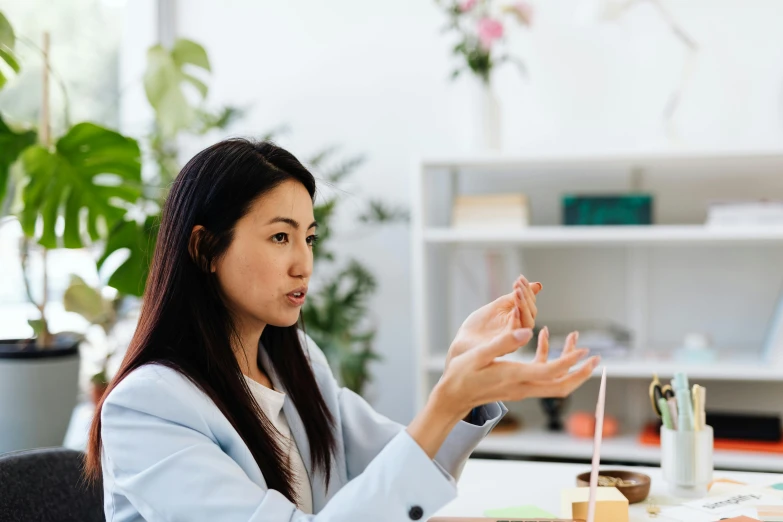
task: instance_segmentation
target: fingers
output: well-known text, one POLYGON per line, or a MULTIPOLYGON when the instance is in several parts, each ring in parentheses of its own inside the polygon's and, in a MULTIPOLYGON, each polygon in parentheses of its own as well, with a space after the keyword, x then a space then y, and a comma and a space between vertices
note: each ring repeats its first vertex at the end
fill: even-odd
POLYGON ((561 355, 566 355, 576 349, 576 345, 578 341, 579 335, 578 330, 569 334, 566 340, 564 348, 561 355))
POLYGON ((522 382, 506 387, 495 400, 508 401, 517 401, 529 398, 563 398, 568 396, 590 378, 593 371, 600 362, 600 357, 592 357, 580 369, 558 379, 542 382, 522 382))
POLYGON ((534 360, 535 363, 543 363, 547 362, 548 358, 549 350, 549 332, 548 327, 544 327, 539 333, 538 340, 538 344, 536 354, 534 360))
POLYGON ((539 282, 530 283, 524 275, 520 274, 517 281, 526 286, 529 286, 534 295, 536 295, 543 289, 543 285, 539 282))
POLYGON ((520 275, 513 285, 514 289, 515 302, 523 312, 523 327, 533 327, 535 319, 537 315, 536 296, 541 287, 540 283, 530 284, 523 275, 520 275), (529 321, 524 312, 525 308, 529 310, 530 319, 529 321))
POLYGON ((515 304, 520 312, 521 324, 522 328, 532 328, 535 323, 535 318, 525 296, 525 291, 523 287, 515 284, 514 294, 515 298, 515 304))
POLYGON ((571 367, 573 366, 580 360, 587 356, 589 350, 583 349, 578 349, 569 354, 552 361, 542 363, 538 362, 528 363, 524 363, 509 361, 496 361, 494 363, 503 367, 498 369, 502 372, 503 377, 511 381, 521 382, 540 381, 551 381, 559 378, 568 373, 571 367))
POLYGON ((515 351, 520 347, 525 345, 532 337, 532 330, 527 328, 507 330, 497 336, 490 342, 473 350, 472 352, 480 366, 485 366, 491 363, 497 358, 515 351))
POLYGON ((528 397, 566 397, 583 384, 591 375, 600 362, 600 357, 594 355, 579 369, 555 380, 548 382, 541 382, 529 383, 529 390, 532 395, 528 395, 528 397))
POLYGON ((537 315, 536 296, 532 291, 529 285, 522 289, 525 300, 528 307, 530 308, 532 317, 535 319, 537 315))

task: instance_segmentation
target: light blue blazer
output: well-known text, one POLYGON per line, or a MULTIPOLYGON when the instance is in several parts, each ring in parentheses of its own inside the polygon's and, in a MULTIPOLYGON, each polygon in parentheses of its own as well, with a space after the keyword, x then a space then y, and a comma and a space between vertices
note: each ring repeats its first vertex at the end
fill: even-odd
MULTIPOLYGON (((238 433, 206 394, 177 372, 159 364, 148 364, 132 372, 106 397, 101 414, 103 450, 104 506, 107 521, 270 522, 296 521, 349 522, 425 520, 456 497, 456 481, 468 456, 508 410, 499 402, 478 408, 474 425, 462 421, 452 431, 433 462, 401 426, 376 413, 361 397, 337 384, 323 354, 308 337, 302 335, 319 388, 335 420, 337 447, 327 488, 323 474, 311 469, 309 444, 301 418, 288 396, 282 408, 308 473, 312 490, 314 515, 306 515, 278 491, 268 489, 262 473, 238 433)), ((263 348, 260 357, 275 388, 283 389, 263 348)))

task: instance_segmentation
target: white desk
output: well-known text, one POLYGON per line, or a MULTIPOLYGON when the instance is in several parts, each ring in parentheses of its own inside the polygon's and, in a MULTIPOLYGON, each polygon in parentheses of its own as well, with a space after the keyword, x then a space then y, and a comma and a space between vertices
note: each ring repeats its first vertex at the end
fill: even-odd
MULTIPOLYGON (((438 515, 457 516, 483 516, 484 509, 490 509, 526 505, 534 505, 560 516, 560 493, 562 489, 576 486, 576 475, 589 470, 590 465, 472 459, 467 462, 460 480, 458 498, 438 512, 438 515)), ((660 506, 677 503, 675 499, 668 495, 666 485, 661 476, 660 468, 634 467, 629 469, 647 474, 652 480, 651 494, 660 506)), ((716 471, 714 478, 729 478, 751 484, 769 484, 783 481, 783 475, 750 472, 716 471)), ((630 521, 635 522, 653 520, 657 522, 667 522, 662 516, 652 519, 647 515, 644 502, 630 506, 630 521)), ((603 469, 622 469, 622 467, 607 466, 603 469)))

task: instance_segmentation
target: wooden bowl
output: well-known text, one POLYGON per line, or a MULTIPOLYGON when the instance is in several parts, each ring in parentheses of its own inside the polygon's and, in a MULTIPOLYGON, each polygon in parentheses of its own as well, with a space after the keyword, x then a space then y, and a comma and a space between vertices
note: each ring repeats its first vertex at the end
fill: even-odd
MULTIPOLYGON (((627 498, 630 504, 638 503, 644 501, 649 495, 651 484, 651 480, 649 476, 636 472, 620 470, 599 470, 599 476, 604 477, 612 477, 621 479, 627 482, 633 482, 633 485, 621 485, 615 487, 627 498)), ((586 472, 577 476, 577 487, 588 487, 590 479, 590 472, 586 472)))

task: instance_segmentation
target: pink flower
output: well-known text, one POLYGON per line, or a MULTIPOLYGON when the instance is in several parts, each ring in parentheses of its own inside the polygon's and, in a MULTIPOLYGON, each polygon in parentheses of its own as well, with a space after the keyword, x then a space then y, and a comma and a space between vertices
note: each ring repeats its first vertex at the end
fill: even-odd
POLYGON ((472 10, 475 6, 477 2, 477 0, 462 0, 459 4, 459 10, 462 12, 466 12, 472 10))
POLYGON ((521 1, 507 7, 507 11, 515 15, 519 22, 524 25, 529 26, 532 24, 533 17, 534 11, 532 5, 527 2, 521 1))
POLYGON ((489 50, 496 39, 497 40, 503 36, 503 26, 499 21, 489 18, 482 18, 478 24, 478 35, 481 46, 484 50, 489 50))

